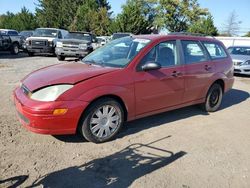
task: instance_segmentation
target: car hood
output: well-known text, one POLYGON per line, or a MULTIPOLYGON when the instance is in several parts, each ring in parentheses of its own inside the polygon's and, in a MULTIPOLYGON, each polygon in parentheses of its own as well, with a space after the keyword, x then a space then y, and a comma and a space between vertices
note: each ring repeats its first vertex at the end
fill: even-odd
POLYGON ((50 42, 54 40, 56 38, 50 37, 29 37, 25 39, 28 40, 46 40, 50 41, 50 42))
POLYGON ((82 81, 118 70, 117 68, 104 67, 92 65, 90 65, 82 63, 69 63, 65 64, 58 64, 43 68, 33 72, 25 77, 21 82, 31 91, 33 91, 46 86, 60 84, 75 84, 82 81))
POLYGON ((231 55, 232 60, 235 61, 244 62, 248 60, 250 60, 250 56, 246 55, 231 55))
POLYGON ((71 39, 60 39, 60 42, 65 42, 70 43, 70 42, 74 43, 85 44, 90 43, 90 41, 85 40, 71 39))

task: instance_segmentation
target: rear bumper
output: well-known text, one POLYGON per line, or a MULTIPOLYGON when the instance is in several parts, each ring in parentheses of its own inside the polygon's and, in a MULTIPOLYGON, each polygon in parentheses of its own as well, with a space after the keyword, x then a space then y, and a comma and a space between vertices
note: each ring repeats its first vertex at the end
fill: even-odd
POLYGON ((36 53, 53 53, 55 52, 55 48, 54 47, 46 46, 37 47, 31 46, 26 46, 26 50, 29 52, 36 53))
POLYGON ((86 49, 87 50, 74 49, 66 48, 68 49, 64 48, 66 49, 62 48, 57 48, 56 46, 55 51, 56 55, 58 55, 66 57, 83 57, 90 53, 90 51, 86 49))
POLYGON ((20 88, 17 88, 13 94, 13 98, 14 102, 17 112, 17 116, 22 125, 27 129, 32 132, 43 134, 57 135, 62 134, 74 134, 77 128, 78 122, 83 111, 87 107, 88 103, 87 102, 79 101, 61 101, 45 102, 41 102, 35 101, 29 98, 22 92, 20 88), (61 115, 53 115, 53 111, 60 108, 66 108, 69 110, 65 114, 61 115))

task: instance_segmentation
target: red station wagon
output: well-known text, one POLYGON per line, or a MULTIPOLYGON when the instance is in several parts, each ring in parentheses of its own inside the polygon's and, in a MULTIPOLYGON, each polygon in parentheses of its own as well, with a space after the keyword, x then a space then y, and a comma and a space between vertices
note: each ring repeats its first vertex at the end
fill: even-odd
POLYGON ((89 141, 97 143, 107 141, 114 137, 121 128, 124 122, 190 105, 201 104, 206 112, 215 112, 220 106, 223 94, 231 89, 234 81, 233 72, 233 63, 223 44, 217 40, 210 37, 203 37, 178 34, 171 35, 149 35, 129 36, 115 40, 100 48, 85 57, 82 62, 59 64, 40 69, 28 75, 21 81, 21 85, 15 89, 13 94, 19 120, 29 130, 36 133, 56 135, 61 134, 74 134, 78 131, 89 141))

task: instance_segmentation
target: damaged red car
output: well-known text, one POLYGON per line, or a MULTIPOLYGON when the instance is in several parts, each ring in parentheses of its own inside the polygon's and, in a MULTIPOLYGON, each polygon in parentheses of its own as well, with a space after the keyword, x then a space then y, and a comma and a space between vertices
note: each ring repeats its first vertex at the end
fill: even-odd
POLYGON ((124 122, 190 105, 200 104, 206 112, 213 112, 219 109, 224 93, 231 89, 234 81, 233 72, 233 63, 223 44, 215 39, 208 37, 193 36, 180 34, 170 35, 149 35, 129 36, 115 40, 96 50, 84 58, 81 62, 58 64, 37 70, 26 76, 21 82, 20 86, 14 90, 13 95, 18 117, 22 124, 29 130, 36 133, 56 135, 61 134, 74 134, 79 131, 88 141, 97 143, 104 142, 113 138, 121 128, 124 122))

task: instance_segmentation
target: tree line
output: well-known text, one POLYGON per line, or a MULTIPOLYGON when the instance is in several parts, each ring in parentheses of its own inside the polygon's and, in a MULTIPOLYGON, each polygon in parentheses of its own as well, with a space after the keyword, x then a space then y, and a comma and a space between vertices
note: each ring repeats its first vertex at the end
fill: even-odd
POLYGON ((216 36, 218 35, 218 31, 214 24, 212 16, 207 9, 200 7, 199 3, 195 0, 127 0, 123 6, 120 14, 113 16, 110 3, 106 0, 38 0, 35 11, 35 13, 31 13, 27 8, 23 7, 20 12, 15 14, 8 12, 6 14, 0 15, 0 28, 15 29, 19 31, 24 30, 31 30, 40 27, 52 27, 66 29, 72 31, 89 31, 93 32, 97 35, 110 35, 116 32, 127 32, 135 34, 146 34, 158 31, 162 29, 166 29, 171 32, 190 32, 216 36))

